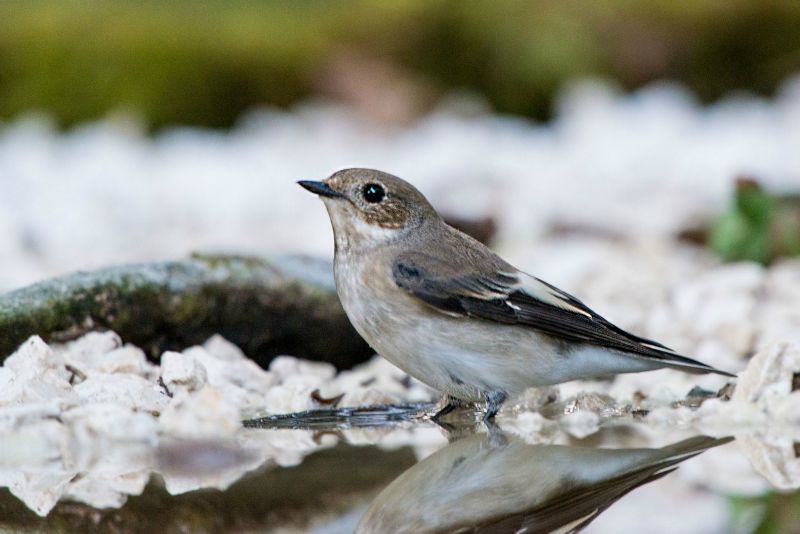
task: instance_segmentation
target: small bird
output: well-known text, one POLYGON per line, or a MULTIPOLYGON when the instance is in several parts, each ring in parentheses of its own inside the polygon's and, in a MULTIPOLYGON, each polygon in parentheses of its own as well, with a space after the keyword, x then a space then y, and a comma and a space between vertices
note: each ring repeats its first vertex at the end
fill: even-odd
POLYGON ((637 488, 668 475, 681 463, 710 449, 731 442, 732 438, 693 437, 661 448, 614 449, 544 444, 529 444, 514 434, 499 435, 479 433, 460 439, 435 452, 406 471, 384 488, 368 507, 355 530, 356 534, 383 533, 448 533, 457 532, 572 533, 579 532, 622 497, 637 488))
POLYGON ((631 334, 609 322, 573 296, 510 265, 480 242, 446 224, 419 190, 398 177, 373 169, 355 168, 338 171, 323 181, 301 181, 297 183, 322 198, 331 220, 335 242, 334 276, 338 294, 346 313, 356 330, 378 353, 405 372, 446 395, 447 403, 433 418, 437 419, 465 404, 486 402, 485 422, 494 417, 504 401, 530 387, 669 367, 689 372, 733 375, 678 354, 661 344, 631 334))

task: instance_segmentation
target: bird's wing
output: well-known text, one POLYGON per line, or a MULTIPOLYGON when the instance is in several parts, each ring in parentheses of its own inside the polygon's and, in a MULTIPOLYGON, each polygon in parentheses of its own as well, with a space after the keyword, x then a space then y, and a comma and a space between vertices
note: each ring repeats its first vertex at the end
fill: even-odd
POLYGON ((452 263, 423 252, 407 252, 399 255, 393 265, 393 279, 398 286, 434 308, 449 315, 478 318, 504 324, 526 326, 561 339, 598 346, 657 360, 668 366, 673 366, 696 372, 713 372, 733 376, 681 355, 658 343, 631 334, 614 325, 590 309, 578 299, 539 279, 516 270, 506 264, 507 270, 500 264, 489 270, 453 268, 452 263))
POLYGON ((565 534, 579 532, 622 497, 639 487, 664 477, 678 468, 678 464, 696 456, 710 449, 734 441, 731 437, 715 438, 697 436, 663 448, 664 457, 645 460, 629 468, 623 468, 618 474, 593 481, 567 478, 563 479, 562 491, 530 509, 489 521, 467 532, 479 532, 485 534, 507 532, 523 532, 527 534, 561 532, 565 534))

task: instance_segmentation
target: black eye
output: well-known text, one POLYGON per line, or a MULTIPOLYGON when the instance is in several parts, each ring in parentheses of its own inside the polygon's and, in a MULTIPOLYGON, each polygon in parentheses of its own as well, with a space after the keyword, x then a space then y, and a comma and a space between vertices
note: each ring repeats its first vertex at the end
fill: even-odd
POLYGON ((363 195, 366 201, 370 203, 378 203, 382 201, 385 196, 385 192, 382 186, 378 184, 373 183, 369 183, 364 186, 363 191, 363 195))

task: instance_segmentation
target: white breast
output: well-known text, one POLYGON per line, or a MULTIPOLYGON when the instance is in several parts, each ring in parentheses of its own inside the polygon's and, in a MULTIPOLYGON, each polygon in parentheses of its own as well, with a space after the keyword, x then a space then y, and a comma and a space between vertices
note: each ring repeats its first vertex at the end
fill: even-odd
POLYGON ((391 263, 383 260, 380 253, 373 253, 356 259, 338 255, 335 264, 337 289, 345 311, 359 334, 382 356, 412 376, 440 391, 466 400, 481 401, 487 391, 500 390, 515 394, 532 385, 531 376, 534 367, 530 357, 531 348, 543 346, 532 331, 458 317, 450 317, 435 310, 396 286, 391 275, 391 263))

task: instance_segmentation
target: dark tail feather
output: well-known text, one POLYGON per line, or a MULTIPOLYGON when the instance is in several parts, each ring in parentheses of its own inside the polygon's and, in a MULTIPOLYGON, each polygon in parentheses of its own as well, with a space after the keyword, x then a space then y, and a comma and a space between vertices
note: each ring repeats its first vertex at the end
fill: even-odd
POLYGON ((699 374, 705 374, 712 373, 737 379, 737 375, 726 371, 720 370, 698 361, 687 357, 667 352, 663 353, 664 358, 659 360, 667 367, 677 369, 688 373, 699 374))
POLYGON ((661 448, 666 454, 665 458, 669 460, 678 460, 695 455, 714 447, 731 442, 735 439, 729 436, 727 437, 717 438, 706 436, 696 436, 661 448))
POLYGON ((663 344, 632 334, 623 330, 607 321, 603 320, 607 328, 611 329, 632 341, 640 348, 645 350, 633 350, 632 352, 638 355, 655 360, 667 367, 674 368, 688 373, 701 374, 712 373, 737 379, 737 375, 717 369, 694 359, 679 354, 663 344))

